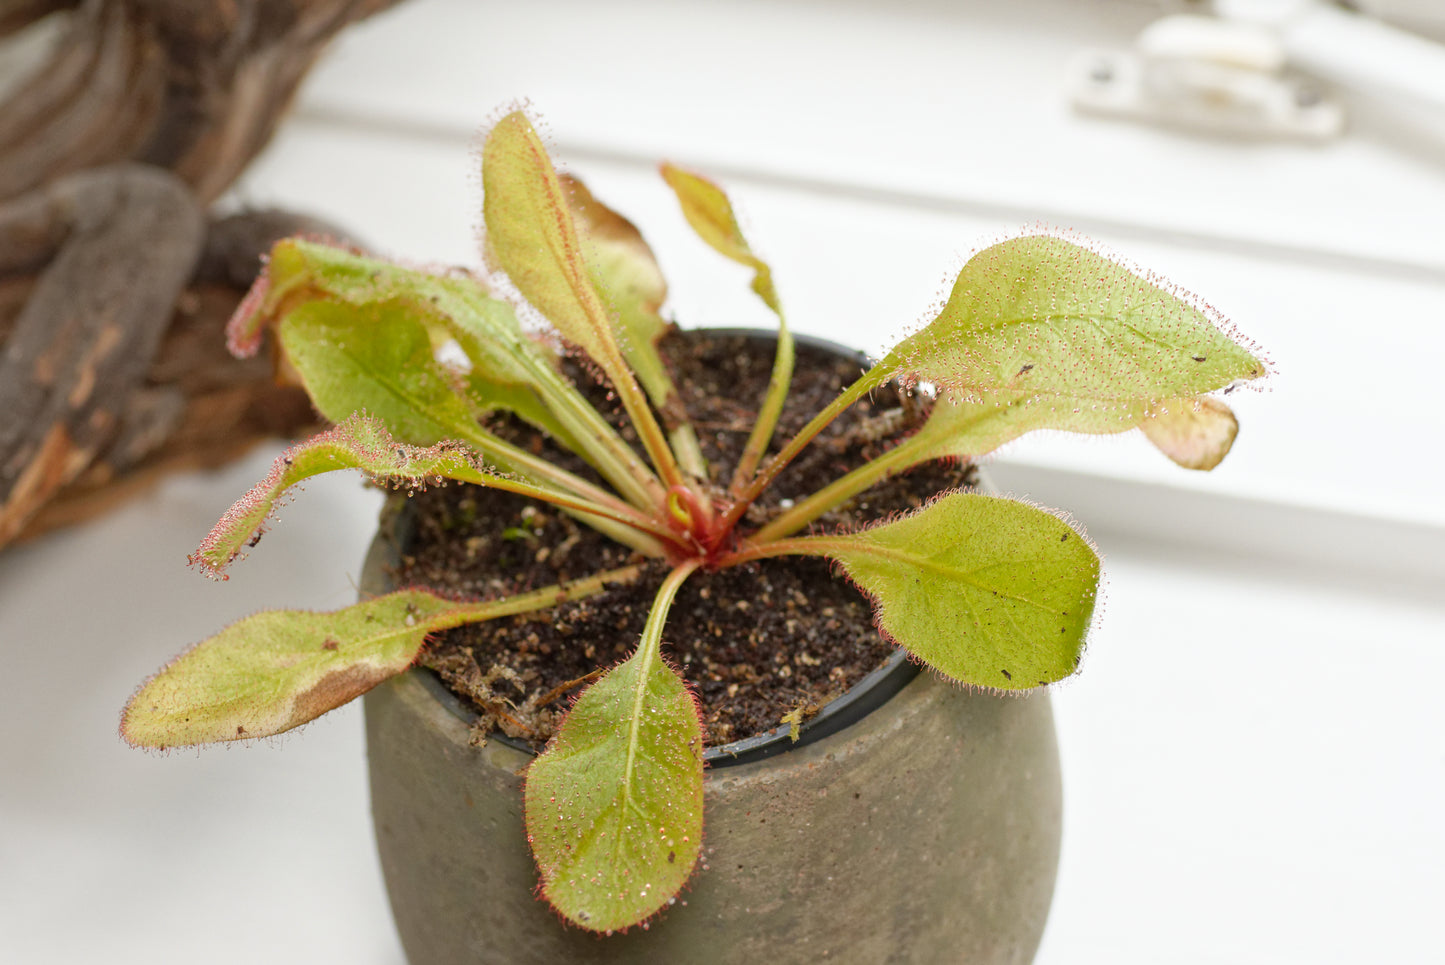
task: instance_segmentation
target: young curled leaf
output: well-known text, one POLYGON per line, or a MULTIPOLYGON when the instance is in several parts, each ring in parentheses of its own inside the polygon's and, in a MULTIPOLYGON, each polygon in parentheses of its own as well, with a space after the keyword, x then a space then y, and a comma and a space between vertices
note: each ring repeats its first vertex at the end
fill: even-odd
POLYGON ((662 176, 675 193, 686 219, 700 237, 720 254, 754 270, 752 289, 779 318, 779 326, 774 364, 767 391, 735 471, 730 491, 736 497, 752 479, 759 462, 771 440, 789 390, 795 359, 795 346, 773 283, 770 266, 753 253, 742 232, 731 204, 723 190, 709 180, 665 162, 661 167, 662 176))
POLYGON ((1003 690, 1024 690, 1060 680, 1074 672, 1081 656, 1094 605, 1099 573, 1099 557, 1080 533, 1057 516, 1017 501, 987 495, 952 493, 903 518, 847 535, 801 538, 779 542, 774 552, 807 553, 829 557, 873 600, 879 629, 920 660, 956 681, 1003 690))
POLYGON ((686 219, 695 232, 712 248, 729 259, 754 270, 752 289, 777 315, 782 316, 782 308, 773 283, 770 267, 753 253, 743 234, 731 204, 724 192, 712 181, 668 163, 661 165, 661 174, 678 199, 686 219))
POLYGON ((226 330, 228 350, 238 358, 252 357, 258 352, 266 332, 283 318, 292 308, 310 301, 349 296, 375 286, 373 280, 398 269, 393 265, 365 257, 359 250, 297 239, 284 239, 274 244, 262 270, 228 322, 226 330))
POLYGON ((1197 470, 1212 470, 1223 460, 1231 448, 1238 431, 1238 423, 1232 411, 1222 401, 1207 396, 1193 399, 1172 399, 1157 403, 1140 423, 1140 427, 1147 438, 1168 457, 1182 467, 1197 470))
POLYGON ((224 578, 223 570, 258 539, 281 496, 294 485, 312 476, 343 469, 358 469, 375 478, 393 483, 422 484, 431 479, 446 478, 489 485, 500 478, 479 466, 474 455, 455 444, 442 443, 427 449, 398 443, 376 418, 355 415, 329 430, 286 450, 274 463, 269 474, 228 510, 189 559, 209 576, 224 578))
POLYGON ((926 327, 897 345, 877 368, 875 379, 902 372, 942 385, 966 400, 983 401, 992 393, 1020 394, 1105 418, 1127 428, 1137 424, 1159 400, 1198 396, 1237 381, 1264 377, 1267 366, 1228 336, 1203 312, 1158 283, 1079 245, 1048 235, 1032 235, 1003 242, 979 252, 963 268, 941 313, 926 327))

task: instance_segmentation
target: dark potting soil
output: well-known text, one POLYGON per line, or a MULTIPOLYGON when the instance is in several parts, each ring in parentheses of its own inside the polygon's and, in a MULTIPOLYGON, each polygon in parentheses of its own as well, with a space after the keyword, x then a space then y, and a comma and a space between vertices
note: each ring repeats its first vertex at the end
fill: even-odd
MULTIPOLYGON (((787 714, 807 718, 881 664, 894 649, 874 630, 871 607, 863 596, 819 558, 789 557, 693 575, 680 590, 664 628, 664 653, 691 683, 699 701, 709 746, 739 740, 776 728, 787 714)), ((448 631, 433 641, 421 661, 480 714, 476 738, 496 728, 541 750, 575 695, 596 675, 626 658, 638 641, 666 565, 655 560, 637 582, 549 610, 448 631)), ((474 597, 494 597, 575 579, 642 559, 553 507, 497 491, 454 484, 414 495, 415 530, 396 574, 398 585, 426 585, 474 597)), ((763 397, 774 357, 771 340, 679 332, 663 346, 714 479, 725 488, 752 424, 752 410, 763 397)), ((776 514, 782 500, 804 497, 879 453, 923 418, 925 405, 889 386, 851 407, 788 468, 747 516, 750 529, 776 514)), ((855 528, 920 505, 939 492, 973 483, 973 467, 938 461, 880 483, 812 525, 815 532, 855 528)), ((790 398, 775 436, 775 450, 861 373, 858 361, 799 344, 790 398)), ((534 446, 545 444, 524 426, 492 427, 534 446)), ((581 474, 587 471, 564 453, 556 460, 581 474)))

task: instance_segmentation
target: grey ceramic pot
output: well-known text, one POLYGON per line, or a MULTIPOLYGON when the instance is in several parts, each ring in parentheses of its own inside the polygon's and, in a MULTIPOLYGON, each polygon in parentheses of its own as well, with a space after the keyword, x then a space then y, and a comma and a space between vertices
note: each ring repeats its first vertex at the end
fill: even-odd
MULTIPOLYGON (((1052 897, 1060 842, 1061 792, 1057 746, 1048 696, 1002 697, 966 691, 925 673, 909 675, 907 666, 860 683, 851 693, 859 707, 880 704, 851 724, 843 713, 795 746, 784 739, 739 760, 713 758, 706 775, 704 863, 675 903, 647 927, 605 938, 565 924, 533 894, 539 877, 526 843, 521 776, 532 755, 495 739, 479 749, 468 744, 468 713, 425 672, 413 671, 378 687, 365 700, 373 811, 380 857, 398 930, 412 965, 626 962, 659 963, 1028 963, 1038 946, 1052 897), (873 686, 887 699, 871 699, 857 691, 873 686)), ((397 555, 396 517, 387 516, 366 564, 363 592, 385 591, 385 565, 397 555)))

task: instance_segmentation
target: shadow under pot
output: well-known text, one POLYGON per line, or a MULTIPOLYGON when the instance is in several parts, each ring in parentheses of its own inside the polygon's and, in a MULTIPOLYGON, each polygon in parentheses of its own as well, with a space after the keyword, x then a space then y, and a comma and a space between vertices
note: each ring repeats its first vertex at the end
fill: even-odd
MULTIPOLYGON (((523 828, 523 775, 534 754, 498 738, 473 747, 469 735, 475 716, 428 671, 414 670, 379 686, 364 698, 373 811, 379 852, 397 928, 411 965, 482 962, 515 965, 567 962, 747 963, 786 961, 953 963, 1026 963, 1032 959, 1043 931, 1054 888, 1061 828, 1061 774, 1049 696, 1003 697, 964 689, 915 668, 900 651, 808 721, 794 743, 785 728, 708 750, 704 786, 705 839, 700 866, 677 899, 646 927, 604 937, 567 924, 534 894, 539 877, 523 828)), ((386 513, 363 572, 362 593, 383 593, 406 536, 408 513, 386 513)))

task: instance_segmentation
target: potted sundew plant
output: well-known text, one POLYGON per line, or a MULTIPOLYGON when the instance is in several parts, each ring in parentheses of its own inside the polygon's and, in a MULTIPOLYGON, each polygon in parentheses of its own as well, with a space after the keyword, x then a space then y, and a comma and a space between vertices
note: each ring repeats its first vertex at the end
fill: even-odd
MULTIPOLYGON (((157 748, 266 737, 297 727, 427 660, 431 641, 461 625, 509 626, 629 587, 652 598, 624 654, 600 647, 596 668, 549 698, 565 707, 525 774, 525 843, 535 861, 539 894, 563 921, 592 932, 623 932, 676 903, 704 858, 706 720, 683 668, 663 649, 678 593, 710 575, 774 560, 830 567, 868 600, 879 635, 962 695, 1031 692, 1076 672, 1094 611, 1099 557, 1078 526, 1055 512, 969 489, 945 488, 907 510, 837 528, 828 514, 915 467, 972 461, 1035 429, 1112 434, 1137 428, 1172 460, 1194 469, 1212 469, 1231 447, 1238 424, 1213 393, 1265 375, 1267 364, 1186 297, 1087 248, 1052 234, 1025 234, 987 247, 968 260, 935 318, 901 341, 785 435, 778 434, 798 355, 767 265, 749 249, 724 193, 704 178, 665 164, 662 172, 693 229, 715 250, 753 270, 752 289, 780 318, 767 384, 725 473, 710 456, 659 343, 672 328, 660 313, 667 289, 638 230, 555 169, 526 115, 516 111, 495 124, 483 146, 485 255, 494 277, 410 269, 314 241, 280 242, 228 330, 233 352, 254 353, 269 338, 279 374, 302 384, 333 428, 292 448, 215 526, 191 562, 216 577, 254 546, 290 487, 320 473, 356 468, 377 484, 410 493, 450 481, 517 498, 613 547, 612 566, 557 582, 467 598, 447 589, 407 585, 332 613, 277 611, 250 616, 189 649, 144 684, 125 709, 120 731, 134 745, 157 748), (813 490, 766 502, 781 474, 881 392, 895 392, 900 407, 858 421, 876 441, 869 457, 813 490), (540 332, 519 323, 519 309, 546 320, 540 332)), ((535 533, 511 525, 496 546, 530 545, 535 533)), ((801 706, 781 719, 792 731, 818 708, 801 706)))

